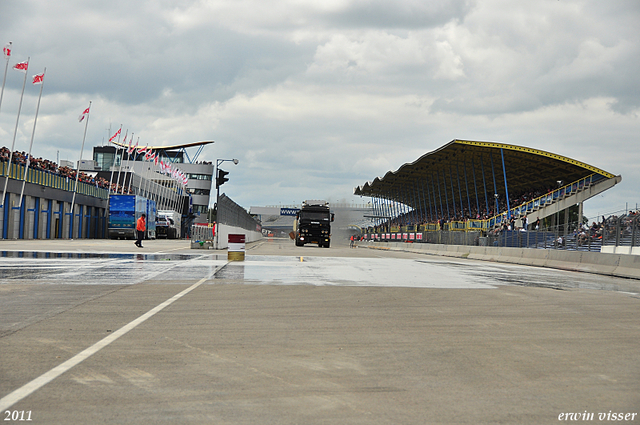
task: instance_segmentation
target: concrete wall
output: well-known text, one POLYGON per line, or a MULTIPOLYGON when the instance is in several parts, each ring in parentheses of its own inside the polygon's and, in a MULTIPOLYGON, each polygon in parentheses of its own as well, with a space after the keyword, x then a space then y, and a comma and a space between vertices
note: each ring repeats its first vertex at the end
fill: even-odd
POLYGON ((640 247, 621 246, 615 247, 617 246, 603 246, 600 252, 606 253, 617 254, 640 255, 640 247))
POLYGON ((218 239, 219 244, 218 249, 223 249, 228 248, 228 234, 244 234, 246 243, 254 242, 262 239, 263 237, 262 232, 251 231, 237 227, 220 224, 217 230, 219 232, 218 239))
POLYGON ((444 245, 420 243, 386 242, 364 242, 359 242, 358 246, 376 249, 386 249, 412 252, 451 257, 462 258, 545 267, 607 275, 629 278, 640 279, 640 256, 635 255, 623 254, 554 250, 522 248, 488 247, 452 245, 444 245))

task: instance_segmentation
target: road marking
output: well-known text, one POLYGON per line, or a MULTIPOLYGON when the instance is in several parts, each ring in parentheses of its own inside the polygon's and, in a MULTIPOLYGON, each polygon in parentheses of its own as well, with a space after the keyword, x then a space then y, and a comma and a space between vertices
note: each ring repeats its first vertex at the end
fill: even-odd
POLYGON ((226 266, 226 265, 215 269, 208 275, 186 289, 160 304, 141 316, 119 329, 73 357, 54 368, 0 399, 0 411, 4 411, 50 382, 99 351, 118 339, 165 308, 192 291, 209 279, 219 270, 226 266))

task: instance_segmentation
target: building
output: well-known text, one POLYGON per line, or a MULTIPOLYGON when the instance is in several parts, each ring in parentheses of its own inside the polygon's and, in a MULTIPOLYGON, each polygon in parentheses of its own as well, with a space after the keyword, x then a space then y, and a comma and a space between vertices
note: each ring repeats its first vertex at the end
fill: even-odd
MULTIPOLYGON (((197 161, 199 154, 204 146, 214 142, 208 141, 169 146, 147 147, 158 155, 160 160, 166 163, 170 163, 184 173, 188 179, 186 189, 190 196, 191 210, 196 216, 195 222, 206 222, 206 216, 209 206, 214 170, 213 162, 197 161), (197 148, 196 154, 192 157, 188 155, 186 148, 197 148)), ((153 163, 144 160, 144 154, 127 154, 127 145, 119 145, 115 142, 115 146, 99 146, 93 148, 93 161, 85 161, 80 165, 86 167, 81 171, 99 173, 103 177, 115 182, 137 186, 144 185, 145 181, 149 180, 163 187, 171 186, 170 178, 157 171, 157 167, 153 163), (108 173, 109 177, 105 177, 108 173)))

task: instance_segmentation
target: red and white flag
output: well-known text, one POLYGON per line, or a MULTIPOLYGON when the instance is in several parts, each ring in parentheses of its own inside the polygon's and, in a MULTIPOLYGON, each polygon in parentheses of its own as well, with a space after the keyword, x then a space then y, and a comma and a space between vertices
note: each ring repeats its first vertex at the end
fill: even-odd
POLYGON ((3 51, 5 58, 9 58, 11 56, 12 42, 8 42, 3 48, 3 51))
MULTIPOLYGON (((118 129, 114 135, 109 139, 109 142, 113 142, 114 139, 119 135, 120 135, 121 131, 121 129, 118 129)), ((88 112, 88 109, 87 110, 88 112)))
POLYGON ((141 147, 141 146, 137 148, 137 154, 145 153, 147 151, 147 147, 141 147))
POLYGON ((87 107, 79 117, 79 122, 81 122, 88 116, 90 109, 90 107, 87 107))
POLYGON ((130 155, 133 154, 133 153, 136 149, 138 145, 137 141, 136 144, 133 146, 129 147, 128 151, 126 152, 130 155))
POLYGON ((148 149, 146 152, 145 156, 145 160, 150 160, 153 154, 153 150, 152 149, 148 149))
POLYGON ((28 61, 24 61, 26 62, 20 62, 13 66, 13 69, 26 73, 28 69, 28 61))
POLYGON ((44 73, 40 74, 38 74, 33 76, 33 84, 35 85, 39 84, 43 84, 44 73))

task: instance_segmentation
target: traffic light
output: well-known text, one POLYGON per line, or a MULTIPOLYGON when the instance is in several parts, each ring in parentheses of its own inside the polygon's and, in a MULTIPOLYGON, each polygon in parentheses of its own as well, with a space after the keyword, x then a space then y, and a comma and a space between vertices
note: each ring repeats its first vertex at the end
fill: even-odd
POLYGON ((216 180, 216 188, 218 188, 230 179, 226 178, 225 176, 230 173, 221 169, 218 169, 218 174, 216 180))

